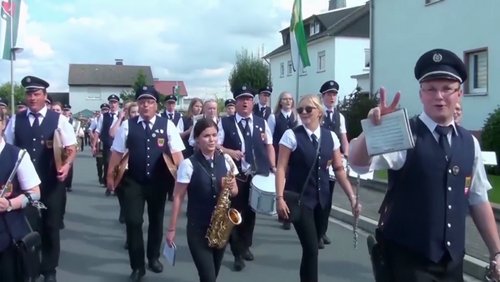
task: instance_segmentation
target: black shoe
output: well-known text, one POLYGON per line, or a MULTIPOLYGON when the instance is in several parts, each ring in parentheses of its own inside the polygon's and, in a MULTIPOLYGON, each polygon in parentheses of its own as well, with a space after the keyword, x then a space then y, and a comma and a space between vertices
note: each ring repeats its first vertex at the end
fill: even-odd
POLYGON ((291 228, 291 223, 288 221, 284 221, 282 225, 282 229, 286 230, 290 230, 291 228))
POLYGON ((105 197, 106 195, 107 197, 111 195, 111 191, 108 189, 106 189, 105 193, 105 197))
POLYGON ((326 245, 332 244, 331 243, 331 241, 329 237, 325 234, 322 236, 323 243, 326 245))
POLYGON ((319 238, 318 245, 318 249, 324 249, 325 248, 324 243, 322 237, 320 240, 319 238))
POLYGON ((155 273, 161 273, 163 270, 163 266, 159 260, 158 259, 154 259, 156 260, 149 261, 148 266, 151 271, 155 273))
POLYGON ((145 270, 143 269, 134 269, 129 277, 129 282, 137 282, 141 281, 142 278, 145 274, 145 270))
POLYGON ((45 275, 44 276, 44 282, 57 282, 56 277, 56 275, 54 274, 47 274, 45 275))
POLYGON ((245 263, 241 257, 235 257, 235 258, 234 262, 233 267, 235 271, 240 271, 244 269, 245 267, 245 263))
POLYGON ((254 257, 250 250, 248 250, 242 255, 244 256, 242 256, 244 260, 251 261, 255 260, 254 259, 254 257))
POLYGON ((103 178, 99 178, 99 180, 98 180, 100 185, 103 185, 104 183, 104 182, 103 178))

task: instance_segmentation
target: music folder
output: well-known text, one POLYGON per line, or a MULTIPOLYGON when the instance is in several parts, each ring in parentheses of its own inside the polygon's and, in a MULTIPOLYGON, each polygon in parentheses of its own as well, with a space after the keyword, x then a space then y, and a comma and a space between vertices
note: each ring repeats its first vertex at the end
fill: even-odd
POLYGON ((168 263, 169 264, 172 266, 175 266, 176 254, 176 246, 174 242, 171 247, 169 244, 168 244, 165 239, 163 251, 163 255, 168 263))

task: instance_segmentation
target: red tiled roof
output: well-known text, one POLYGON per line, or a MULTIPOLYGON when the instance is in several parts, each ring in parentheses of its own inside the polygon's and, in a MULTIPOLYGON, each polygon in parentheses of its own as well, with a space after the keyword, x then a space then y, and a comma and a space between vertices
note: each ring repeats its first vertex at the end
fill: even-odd
POLYGON ((173 89, 177 84, 179 87, 179 94, 182 96, 186 96, 188 95, 186 87, 183 81, 154 81, 154 86, 155 88, 160 94, 167 95, 173 94, 173 89))

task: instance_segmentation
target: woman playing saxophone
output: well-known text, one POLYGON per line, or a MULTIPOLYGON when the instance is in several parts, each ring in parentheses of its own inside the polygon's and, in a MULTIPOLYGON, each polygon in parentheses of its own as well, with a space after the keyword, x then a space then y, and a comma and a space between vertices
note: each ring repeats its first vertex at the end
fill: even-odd
POLYGON ((198 149, 190 158, 183 160, 178 169, 176 183, 174 189, 174 197, 170 222, 166 237, 167 242, 171 247, 175 240, 177 220, 185 195, 188 194, 187 217, 187 241, 193 259, 198 271, 200 282, 215 282, 219 271, 225 250, 225 246, 221 248, 209 246, 209 242, 206 236, 212 221, 212 214, 217 213, 219 194, 229 191, 232 196, 236 195, 238 191, 234 177, 225 177, 239 174, 236 166, 230 163, 223 155, 216 151, 218 127, 212 119, 202 118, 194 125, 193 134, 198 149))

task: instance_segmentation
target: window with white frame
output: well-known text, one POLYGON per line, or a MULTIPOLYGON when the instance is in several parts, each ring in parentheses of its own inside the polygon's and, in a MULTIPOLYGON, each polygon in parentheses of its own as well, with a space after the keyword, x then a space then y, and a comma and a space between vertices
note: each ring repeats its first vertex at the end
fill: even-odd
POLYGON ((484 49, 479 49, 465 52, 465 61, 468 73, 468 78, 465 90, 467 94, 487 94, 488 80, 488 52, 487 48, 482 48, 484 49))
POLYGON ((293 65, 291 60, 289 60, 287 66, 287 75, 290 76, 292 75, 293 69, 293 65))
POLYGON ((300 75, 307 75, 307 71, 306 69, 302 64, 302 62, 300 62, 299 65, 300 71, 300 75))
POLYGON ((99 88, 93 87, 89 87, 87 90, 86 100, 101 100, 101 89, 99 88))
POLYGON ((284 77, 285 68, 284 63, 285 62, 281 62, 280 65, 280 77, 284 77))
POLYGON ((317 61, 317 72, 322 72, 326 70, 326 53, 323 49, 323 51, 318 52, 317 61))
POLYGON ((318 21, 315 21, 311 22, 309 26, 310 26, 310 30, 309 35, 311 36, 320 32, 320 25, 318 21))

